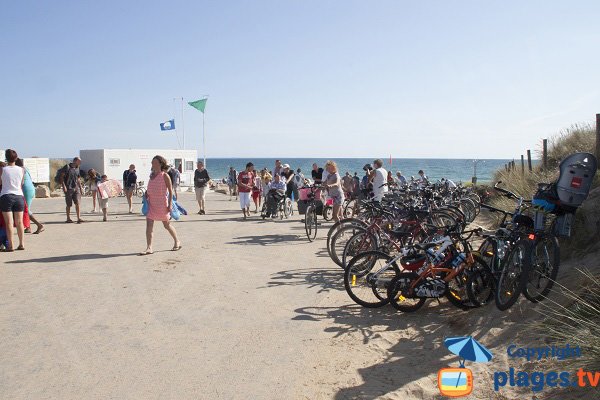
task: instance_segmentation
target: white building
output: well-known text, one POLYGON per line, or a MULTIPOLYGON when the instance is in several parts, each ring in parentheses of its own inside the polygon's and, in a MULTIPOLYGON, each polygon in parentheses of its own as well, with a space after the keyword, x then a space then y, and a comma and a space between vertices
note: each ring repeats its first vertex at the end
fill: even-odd
POLYGON ((92 168, 102 175, 106 174, 109 179, 122 180, 123 172, 128 169, 130 164, 134 164, 137 172, 138 181, 144 181, 147 185, 151 169, 151 161, 154 156, 160 155, 166 159, 168 163, 181 171, 181 186, 193 186, 193 178, 197 160, 197 150, 171 150, 149 149, 144 150, 138 149, 95 149, 93 150, 80 150, 80 157, 82 161, 81 170, 86 171, 92 168))
MULTIPOLYGON (((40 184, 44 183, 46 184, 50 182, 50 169, 49 158, 31 157, 27 158, 23 158, 24 167, 29 171, 33 183, 40 184)), ((0 148, 0 160, 5 162, 5 150, 0 148)))

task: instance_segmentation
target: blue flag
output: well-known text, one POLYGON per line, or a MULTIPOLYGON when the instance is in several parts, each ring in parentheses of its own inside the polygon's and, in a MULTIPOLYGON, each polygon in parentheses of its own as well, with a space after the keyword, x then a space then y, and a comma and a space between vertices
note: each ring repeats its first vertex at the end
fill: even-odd
POLYGON ((164 131, 171 130, 175 129, 175 123, 174 119, 172 119, 165 122, 161 123, 160 122, 160 127, 161 131, 164 131))

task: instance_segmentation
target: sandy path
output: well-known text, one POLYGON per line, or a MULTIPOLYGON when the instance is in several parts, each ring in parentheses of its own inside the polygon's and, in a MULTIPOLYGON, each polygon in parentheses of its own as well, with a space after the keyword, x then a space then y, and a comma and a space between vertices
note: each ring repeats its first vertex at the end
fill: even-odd
MULTIPOLYGON (((155 230, 155 254, 149 258, 135 255, 144 248, 144 221, 141 216, 111 215, 108 223, 92 222, 80 225, 64 225, 63 199, 37 199, 34 204, 36 215, 47 224, 46 232, 39 236, 27 235, 26 252, 2 253, 0 273, 0 355, 0 399, 141 398, 147 399, 238 398, 294 398, 323 328, 298 318, 294 310, 318 303, 323 296, 320 286, 296 281, 296 277, 327 265, 325 258, 313 257, 320 244, 307 243, 299 220, 277 222, 241 221, 236 203, 219 194, 210 194, 208 202, 211 212, 205 216, 191 215, 175 224, 185 247, 179 252, 166 251, 173 245, 162 227, 155 230)), ((124 198, 110 203, 110 212, 125 212, 124 198)), ((183 204, 191 211, 195 210, 192 194, 182 194, 183 204)), ((101 221, 101 216, 85 215, 88 220, 101 221)), ((91 199, 84 199, 88 211, 91 199)))
MULTIPOLYGON (((507 368, 505 348, 522 331, 517 322, 536 317, 528 303, 521 303, 506 314, 489 307, 464 314, 448 305, 429 302, 429 306, 412 315, 395 313, 390 306, 371 310, 353 304, 343 289, 341 269, 333 264, 324 253, 326 226, 315 243, 308 243, 298 216, 289 221, 263 222, 257 216, 243 223, 237 204, 221 194, 208 194, 209 216, 190 215, 175 225, 184 246, 180 252, 168 251, 173 245, 163 227, 155 229, 155 254, 147 257, 136 256, 145 246, 143 216, 125 214, 125 199, 111 200, 109 222, 102 224, 100 215, 84 215, 91 222, 80 225, 64 225, 63 199, 37 199, 33 210, 48 226, 42 235, 27 235, 27 251, 0 254, 0 399, 425 399, 438 398, 437 369, 458 363, 441 344, 445 336, 474 335, 491 349, 497 357, 493 366, 471 365, 476 377, 476 388, 471 398, 520 398, 497 396, 491 391, 491 370, 507 368)), ((181 194, 183 205, 193 213, 196 209, 193 194, 181 194)), ((86 198, 84 210, 91 208, 86 198)))

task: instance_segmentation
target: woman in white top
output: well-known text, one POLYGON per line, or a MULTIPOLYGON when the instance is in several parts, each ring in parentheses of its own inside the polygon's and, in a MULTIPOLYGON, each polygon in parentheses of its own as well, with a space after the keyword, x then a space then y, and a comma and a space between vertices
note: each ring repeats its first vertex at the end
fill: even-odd
POLYGON ((387 177, 388 173, 383 167, 383 161, 380 159, 378 159, 373 162, 375 169, 371 173, 371 179, 373 186, 374 199, 377 201, 381 201, 384 195, 388 190, 387 181, 387 177))
POLYGON ((8 165, 3 167, 0 171, 2 185, 2 189, 0 193, 0 208, 5 224, 9 247, 3 251, 11 252, 14 250, 13 235, 13 223, 16 223, 19 242, 18 250, 24 250, 24 232, 23 215, 25 203, 22 188, 24 180, 24 169, 15 165, 18 156, 15 150, 7 149, 5 155, 8 165))

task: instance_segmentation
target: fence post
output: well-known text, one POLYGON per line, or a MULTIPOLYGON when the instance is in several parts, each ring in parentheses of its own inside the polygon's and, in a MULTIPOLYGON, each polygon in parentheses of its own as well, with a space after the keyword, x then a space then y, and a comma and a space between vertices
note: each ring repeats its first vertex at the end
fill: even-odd
POLYGON ((532 170, 532 166, 531 153, 531 149, 530 151, 528 148, 527 153, 528 169, 530 173, 532 170))
POLYGON ((525 171, 524 155, 521 155, 521 172, 523 176, 525 171))
POLYGON ((600 114, 596 114, 596 158, 599 159, 600 159, 600 114))
POLYGON ((543 139, 543 166, 544 170, 547 170, 548 164, 548 156, 547 145, 548 141, 547 139, 543 139))

